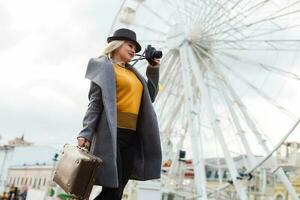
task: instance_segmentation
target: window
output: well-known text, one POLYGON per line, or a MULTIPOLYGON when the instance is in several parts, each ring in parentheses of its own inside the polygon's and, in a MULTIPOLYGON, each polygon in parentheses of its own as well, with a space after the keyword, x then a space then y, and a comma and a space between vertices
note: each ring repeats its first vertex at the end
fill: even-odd
POLYGON ((210 171, 209 169, 206 173, 206 177, 209 178, 211 177, 212 173, 211 169, 210 171))
POLYGON ((43 186, 47 185, 46 184, 46 178, 44 178, 43 186))
POLYGON ((217 179, 219 178, 219 174, 218 171, 215 171, 214 178, 217 179))
POLYGON ((283 196, 281 194, 277 196, 275 200, 283 200, 283 196))
POLYGON ((41 178, 39 178, 38 184, 38 188, 40 188, 41 184, 41 178))
POLYGON ((36 188, 37 178, 34 179, 33 188, 35 189, 36 188))

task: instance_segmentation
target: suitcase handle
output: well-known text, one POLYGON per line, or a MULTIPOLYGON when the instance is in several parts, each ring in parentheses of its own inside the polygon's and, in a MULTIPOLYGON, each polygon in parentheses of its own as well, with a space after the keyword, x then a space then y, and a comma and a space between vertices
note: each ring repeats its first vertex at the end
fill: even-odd
POLYGON ((81 147, 77 145, 76 147, 81 150, 86 152, 89 153, 89 150, 85 147, 81 147))

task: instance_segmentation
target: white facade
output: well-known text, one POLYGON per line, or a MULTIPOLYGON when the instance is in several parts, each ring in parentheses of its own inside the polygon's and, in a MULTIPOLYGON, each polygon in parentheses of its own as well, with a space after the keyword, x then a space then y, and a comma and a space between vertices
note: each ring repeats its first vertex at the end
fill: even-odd
POLYGON ((36 189, 38 184, 42 188, 51 175, 52 170, 55 163, 53 161, 54 156, 58 153, 58 150, 54 148, 45 146, 22 146, 18 147, 8 146, 0 146, 0 192, 4 192, 5 186, 10 186, 12 183, 16 186, 20 186, 26 184, 30 184, 33 188, 34 184, 36 189))
POLYGON ((41 165, 43 166, 36 165, 34 166, 22 166, 9 168, 7 178, 7 182, 6 180, 7 185, 13 185, 19 188, 26 186, 29 188, 42 190, 46 190, 48 186, 50 181, 52 181, 52 177, 54 169, 54 166, 49 166, 41 165))

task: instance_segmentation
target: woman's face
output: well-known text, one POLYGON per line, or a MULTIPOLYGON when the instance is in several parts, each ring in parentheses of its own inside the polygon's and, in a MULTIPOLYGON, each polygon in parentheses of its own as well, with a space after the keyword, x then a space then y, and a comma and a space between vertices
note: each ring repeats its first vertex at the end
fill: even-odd
POLYGON ((126 63, 130 62, 134 56, 135 54, 136 47, 134 43, 130 41, 125 41, 123 45, 117 49, 114 53, 114 56, 119 58, 122 61, 126 63))

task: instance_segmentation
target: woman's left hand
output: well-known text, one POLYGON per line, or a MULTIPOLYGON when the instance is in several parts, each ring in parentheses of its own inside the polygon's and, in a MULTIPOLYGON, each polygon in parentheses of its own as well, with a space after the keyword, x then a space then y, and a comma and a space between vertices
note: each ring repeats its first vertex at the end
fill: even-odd
POLYGON ((156 64, 154 65, 150 65, 150 67, 155 68, 159 68, 160 66, 160 59, 155 58, 154 61, 156 64))

